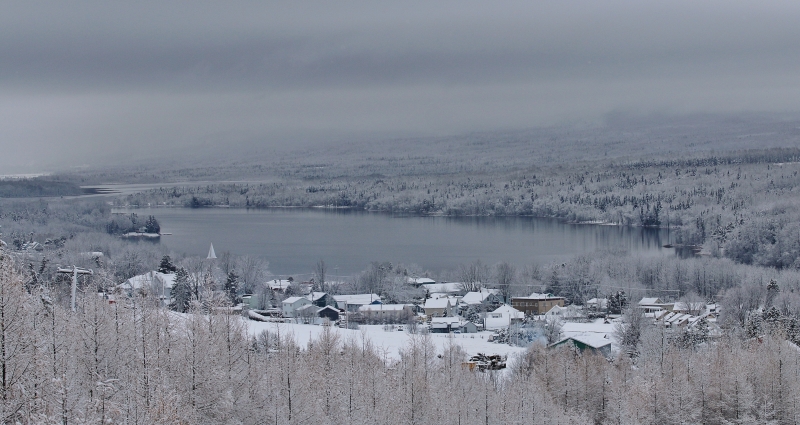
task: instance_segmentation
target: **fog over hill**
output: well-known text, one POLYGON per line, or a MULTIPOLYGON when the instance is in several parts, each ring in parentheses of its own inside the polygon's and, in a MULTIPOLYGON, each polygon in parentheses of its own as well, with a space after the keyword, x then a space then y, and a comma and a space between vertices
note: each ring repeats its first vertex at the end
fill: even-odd
POLYGON ((475 132, 443 137, 352 139, 282 148, 246 146, 220 143, 196 149, 168 148, 138 153, 124 162, 98 163, 79 171, 84 183, 213 180, 255 181, 275 177, 298 177, 302 178, 423 175, 494 174, 537 167, 566 166, 580 162, 620 163, 658 158, 693 158, 752 149, 766 149, 782 147, 800 147, 800 116, 784 114, 699 114, 679 116, 654 115, 639 116, 617 114, 608 116, 603 122, 541 127, 515 131, 475 132))

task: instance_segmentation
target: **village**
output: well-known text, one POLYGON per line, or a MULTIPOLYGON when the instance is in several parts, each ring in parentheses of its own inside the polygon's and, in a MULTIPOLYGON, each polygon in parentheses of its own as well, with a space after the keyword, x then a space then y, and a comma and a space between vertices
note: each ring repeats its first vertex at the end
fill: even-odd
MULTIPOLYGON (((536 342, 553 349, 569 347, 579 351, 599 354, 610 360, 623 351, 620 333, 625 327, 625 313, 638 315, 645 323, 660 327, 676 339, 691 337, 702 343, 723 336, 722 330, 717 324, 720 307, 716 303, 676 301, 668 301, 655 297, 645 297, 631 304, 623 290, 606 298, 591 298, 582 305, 568 304, 565 297, 542 293, 504 298, 500 289, 484 287, 476 291, 466 291, 464 284, 457 282, 439 282, 423 277, 406 277, 403 284, 420 291, 425 296, 406 303, 393 303, 376 293, 339 294, 314 290, 317 286, 313 280, 299 282, 290 277, 286 279, 272 279, 266 282, 269 293, 239 295, 237 304, 223 303, 212 309, 213 313, 237 314, 245 318, 251 335, 265 329, 275 329, 294 334, 301 345, 310 342, 321 332, 320 327, 332 326, 343 335, 367 335, 396 356, 410 334, 426 333, 443 344, 453 342, 461 345, 472 355, 483 353, 499 354, 505 358, 536 342)), ((114 288, 114 294, 105 295, 113 303, 116 296, 140 294, 156 295, 162 307, 176 307, 176 273, 152 271, 131 278, 114 288)), ((338 282, 327 282, 327 287, 337 290, 338 282)), ((225 291, 217 291, 217 299, 224 299, 225 291)))

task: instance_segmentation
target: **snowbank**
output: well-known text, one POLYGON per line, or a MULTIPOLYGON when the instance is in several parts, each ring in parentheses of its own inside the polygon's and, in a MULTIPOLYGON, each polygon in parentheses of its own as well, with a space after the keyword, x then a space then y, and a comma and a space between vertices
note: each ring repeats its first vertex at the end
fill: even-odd
MULTIPOLYGON (((339 334, 342 340, 352 338, 359 340, 366 338, 371 341, 381 355, 387 360, 400 358, 399 351, 406 346, 410 338, 408 333, 400 331, 385 331, 383 325, 362 325, 359 330, 351 330, 332 327, 332 331, 339 334)), ((473 334, 430 334, 432 340, 436 346, 438 351, 443 351, 451 340, 462 347, 467 354, 473 355, 478 353, 497 354, 508 356, 524 352, 524 348, 488 342, 487 340, 491 332, 482 332, 473 334)), ((255 335, 265 330, 272 332, 280 332, 281 335, 290 334, 300 346, 306 346, 308 342, 319 337, 323 330, 322 326, 280 323, 268 323, 252 321, 246 321, 249 334, 255 335)))

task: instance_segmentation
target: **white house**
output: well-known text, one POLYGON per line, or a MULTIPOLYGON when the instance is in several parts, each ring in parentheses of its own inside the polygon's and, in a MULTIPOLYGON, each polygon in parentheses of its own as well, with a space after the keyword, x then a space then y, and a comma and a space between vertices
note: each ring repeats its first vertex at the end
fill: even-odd
POLYGON ((463 283, 453 282, 448 282, 444 283, 422 284, 420 287, 424 288, 428 294, 435 293, 458 294, 462 294, 465 292, 463 283))
POLYGON ((174 284, 175 274, 166 274, 152 271, 141 275, 134 276, 123 283, 117 286, 117 288, 130 294, 132 294, 136 291, 146 292, 158 296, 164 302, 170 302, 172 288, 174 284))
POLYGON ((453 316, 453 309, 457 304, 458 300, 451 298, 443 298, 427 299, 423 308, 427 316, 436 317, 449 316, 453 316))
POLYGON ((408 284, 419 287, 420 285, 431 284, 436 284, 435 280, 428 278, 412 277, 408 277, 406 281, 408 284))
POLYGON ((488 289, 484 288, 479 291, 474 291, 468 292, 461 298, 460 303, 465 306, 476 305, 498 305, 503 303, 502 297, 499 294, 499 290, 495 289, 488 289))
POLYGON ((298 310, 307 305, 311 305, 311 301, 306 297, 289 297, 282 302, 282 309, 284 317, 292 318, 296 317, 296 314, 298 310))
POLYGON ((431 319, 430 330, 433 333, 448 333, 452 332, 465 333, 473 333, 477 332, 477 328, 474 323, 466 321, 460 317, 436 317, 431 319))
POLYGON ((608 307, 608 298, 592 298, 585 303, 587 308, 597 311, 605 311, 608 307))
POLYGON ((334 295, 333 298, 336 303, 337 308, 351 312, 357 312, 360 307, 364 305, 377 304, 381 304, 381 297, 376 294, 356 294, 354 295, 334 295))
POLYGON ((272 291, 281 292, 285 291, 289 287, 292 282, 288 280, 273 279, 267 282, 267 284, 272 291))
POLYGON ((366 322, 389 323, 407 323, 414 315, 413 307, 408 304, 370 304, 359 307, 358 312, 362 314, 366 322))
POLYGON ((555 305, 544 315, 546 320, 550 321, 551 320, 568 320, 577 319, 585 317, 583 313, 580 308, 574 305, 563 307, 555 305))
POLYGON ((524 313, 508 305, 504 305, 491 312, 485 313, 484 320, 484 330, 496 329, 505 328, 509 326, 513 323, 524 319, 524 313))
POLYGON ((674 307, 674 303, 664 303, 661 299, 657 298, 643 298, 638 302, 638 307, 646 313, 650 313, 658 311, 665 310, 672 311, 674 307))

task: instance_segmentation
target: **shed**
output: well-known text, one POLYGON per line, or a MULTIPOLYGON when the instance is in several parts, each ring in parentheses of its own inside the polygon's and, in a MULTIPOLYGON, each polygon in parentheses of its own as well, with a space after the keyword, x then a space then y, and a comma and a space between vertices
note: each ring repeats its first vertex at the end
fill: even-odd
POLYGON ((557 342, 550 345, 549 348, 554 348, 562 346, 572 346, 583 352, 587 351, 600 354, 607 358, 611 358, 611 341, 602 336, 596 335, 577 335, 566 337, 557 342))

